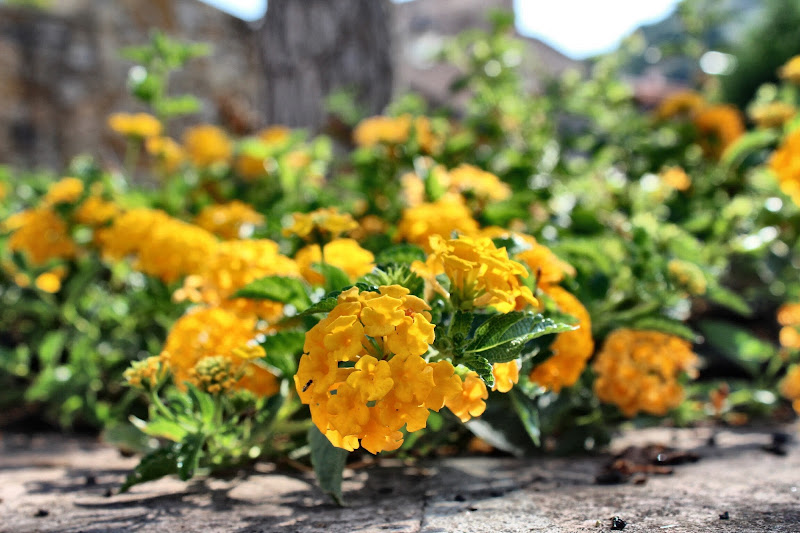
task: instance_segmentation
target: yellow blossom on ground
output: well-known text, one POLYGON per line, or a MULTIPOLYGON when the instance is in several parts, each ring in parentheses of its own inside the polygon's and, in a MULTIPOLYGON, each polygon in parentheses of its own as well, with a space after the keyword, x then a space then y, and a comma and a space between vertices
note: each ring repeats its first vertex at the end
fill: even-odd
POLYGON ((42 265, 53 259, 73 259, 77 254, 78 250, 77 246, 70 236, 65 221, 52 209, 46 207, 34 208, 15 214, 3 221, 3 229, 12 232, 7 242, 7 250, 22 252, 35 265, 42 265))
POLYGON ((299 273, 296 263, 291 259, 280 254, 278 244, 271 240, 261 239, 257 240, 232 240, 219 243, 206 254, 194 274, 186 278, 182 288, 175 292, 174 297, 177 301, 186 300, 225 308, 246 317, 256 317, 269 321, 277 320, 282 316, 283 304, 266 300, 254 300, 230 297, 238 290, 258 279, 269 276, 281 276, 298 277, 299 273))
POLYGON ((759 128, 769 128, 780 127, 795 116, 796 112, 795 107, 784 102, 777 101, 759 105, 750 109, 748 115, 759 128))
POLYGON ((108 125, 115 132, 128 137, 132 137, 142 139, 159 136, 163 129, 160 121, 155 117, 146 113, 137 113, 133 114, 125 113, 112 113, 108 119, 108 125))
POLYGON ((505 248, 498 249, 490 238, 461 237, 447 240, 435 235, 430 241, 434 256, 451 282, 450 292, 451 298, 460 309, 470 309, 474 307, 493 307, 503 313, 511 311, 523 303, 534 306, 539 305, 529 288, 521 284, 520 279, 528 276, 528 272, 523 265, 509 258, 505 248))
POLYGON ((398 225, 397 238, 422 247, 427 252, 431 252, 430 237, 435 235, 448 238, 455 232, 464 235, 471 235, 478 232, 478 223, 472 218, 472 214, 462 200, 449 197, 445 197, 433 203, 424 203, 417 206, 408 208, 403 211, 402 218, 398 225))
POLYGON ((186 159, 186 154, 180 144, 170 137, 151 137, 146 140, 145 144, 145 148, 148 154, 149 154, 158 160, 166 172, 174 172, 186 159))
POLYGON ((284 236, 296 235, 301 238, 306 239, 311 239, 316 234, 325 237, 325 240, 334 239, 340 236, 356 229, 358 225, 349 213, 342 213, 336 208, 321 208, 306 214, 304 213, 293 213, 293 222, 291 226, 283 230, 284 236))
POLYGON ((684 372, 693 377, 697 359, 688 341, 661 332, 624 329, 617 329, 607 337, 592 366, 597 376, 593 388, 601 401, 617 405, 624 415, 630 417, 641 411, 655 415, 663 415, 680 404, 685 394, 677 378, 684 372))
POLYGON ((49 207, 59 204, 70 203, 74 203, 80 198, 84 191, 84 187, 83 183, 80 179, 72 177, 65 177, 60 180, 50 185, 46 194, 42 200, 42 205, 49 207))
POLYGON ((340 293, 336 307, 306 334, 304 349, 294 380, 296 388, 302 402, 309 405, 313 422, 334 446, 350 450, 361 447, 372 453, 397 449, 403 442, 402 427, 409 432, 418 431, 426 426, 429 410, 439 410, 449 398, 460 395, 462 382, 449 362, 428 363, 423 357, 434 339, 434 326, 430 322, 429 306, 402 286, 381 286, 378 292, 360 291, 355 287, 340 293))
POLYGON ((560 311, 575 317, 578 321, 578 329, 559 333, 549 349, 554 353, 550 358, 533 368, 529 376, 529 380, 547 389, 557 392, 564 387, 569 387, 575 384, 586 366, 594 350, 594 344, 592 333, 591 317, 586 309, 576 297, 558 285, 546 287, 546 294, 554 300, 560 311))
POLYGON ((199 167, 207 167, 219 163, 228 163, 233 153, 233 144, 226 134, 221 128, 211 125, 200 125, 189 129, 184 134, 184 148, 188 156, 192 163, 199 167))
MULTIPOLYGON (((359 277, 372 271, 375 265, 375 259, 373 254, 360 246, 355 239, 336 239, 324 245, 324 262, 344 271, 352 281, 359 277)), ((311 244, 299 250, 295 256, 295 260, 304 279, 313 285, 320 285, 324 283, 324 277, 314 269, 313 265, 322 262, 322 257, 319 244, 311 244)))
POLYGON ((509 186, 503 182, 495 175, 472 165, 462 164, 448 172, 451 190, 462 194, 469 193, 483 201, 501 201, 507 199, 511 196, 511 190, 509 186))
POLYGON ((495 390, 504 393, 510 391, 519 380, 519 363, 515 360, 504 363, 496 363, 492 366, 492 370, 495 383, 492 390, 495 390))
POLYGON ((214 234, 223 239, 228 240, 247 237, 252 234, 254 227, 264 224, 264 217, 253 209, 250 205, 235 200, 225 204, 215 204, 204 207, 194 221, 196 225, 214 234))
POLYGON ((690 90, 680 90, 669 95, 660 103, 655 112, 656 117, 662 120, 671 118, 677 116, 690 116, 704 105, 704 98, 697 92, 690 90))
POLYGON ((486 410, 486 405, 485 400, 488 399, 488 391, 484 382, 473 370, 466 375, 461 392, 447 399, 445 405, 449 410, 463 422, 468 422, 471 418, 480 416, 486 410))
POLYGON ((788 80, 796 84, 800 84, 800 55, 796 55, 790 59, 783 65, 780 68, 778 72, 780 78, 788 80))
POLYGON ((663 183, 668 186, 679 191, 687 191, 691 185, 691 180, 684 170, 680 167, 667 167, 658 175, 663 183))
POLYGON ((277 378, 263 367, 259 358, 250 357, 249 351, 241 348, 251 344, 256 335, 256 318, 247 319, 225 309, 213 307, 191 310, 174 324, 169 333, 160 357, 166 368, 172 373, 175 384, 182 389, 187 381, 213 394, 233 389, 244 389, 259 395, 269 395, 277 391, 277 378))
POLYGON ((800 205, 800 130, 795 130, 787 136, 771 156, 769 163, 770 168, 777 178, 781 189, 784 193, 791 197, 795 204, 800 205))
POLYGON ((744 124, 739 110, 730 105, 711 105, 701 109, 694 114, 693 122, 699 134, 699 142, 707 156, 719 159, 725 151, 729 147, 745 133, 744 124))
POLYGON ((789 369, 786 375, 780 383, 780 391, 781 395, 791 401, 794 409, 797 413, 800 413, 800 365, 792 365, 789 369))

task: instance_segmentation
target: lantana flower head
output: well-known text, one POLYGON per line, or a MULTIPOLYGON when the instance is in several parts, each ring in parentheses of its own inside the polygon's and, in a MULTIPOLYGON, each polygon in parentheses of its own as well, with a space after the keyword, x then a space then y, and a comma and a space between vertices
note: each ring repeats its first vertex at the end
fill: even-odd
POLYGON ((358 224, 349 213, 342 213, 336 208, 321 208, 309 213, 296 213, 292 214, 293 222, 291 226, 283 230, 284 236, 296 235, 301 238, 308 240, 327 241, 348 233, 358 228, 358 224))

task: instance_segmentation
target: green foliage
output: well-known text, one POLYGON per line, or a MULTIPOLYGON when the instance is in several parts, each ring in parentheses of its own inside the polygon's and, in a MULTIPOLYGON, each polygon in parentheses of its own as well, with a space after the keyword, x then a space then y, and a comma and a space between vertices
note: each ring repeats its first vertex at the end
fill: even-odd
POLYGON ((333 446, 330 442, 315 426, 310 426, 308 434, 308 439, 311 451, 311 460, 320 488, 340 505, 345 505, 342 493, 342 484, 343 472, 348 455, 347 451, 333 446))

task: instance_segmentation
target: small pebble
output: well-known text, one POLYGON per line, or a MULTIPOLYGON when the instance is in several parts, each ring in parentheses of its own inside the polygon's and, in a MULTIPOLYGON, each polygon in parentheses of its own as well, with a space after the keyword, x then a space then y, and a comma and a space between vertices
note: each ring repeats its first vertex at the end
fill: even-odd
POLYGON ((617 516, 616 516, 611 519, 611 529, 614 530, 624 530, 627 524, 628 523, 617 516))
POLYGON ((49 515, 49 511, 48 511, 44 509, 38 509, 36 513, 32 516, 37 517, 45 517, 49 515))
POLYGON ((729 520, 730 516, 728 511, 726 511, 719 515, 719 519, 722 520, 729 520))

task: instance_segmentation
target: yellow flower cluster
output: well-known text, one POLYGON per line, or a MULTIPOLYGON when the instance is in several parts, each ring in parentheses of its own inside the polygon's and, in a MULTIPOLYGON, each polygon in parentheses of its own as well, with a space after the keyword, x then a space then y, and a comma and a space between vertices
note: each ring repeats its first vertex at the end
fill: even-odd
POLYGON ((186 158, 186 154, 180 144, 170 137, 151 137, 146 140, 145 147, 147 153, 158 160, 165 172, 172 172, 176 170, 186 158))
POLYGON ((151 356, 142 360, 132 362, 130 367, 124 371, 123 376, 129 386, 140 388, 149 388, 154 386, 166 375, 166 367, 162 364, 162 360, 161 356, 151 356))
POLYGON ((79 249, 69 234, 66 222, 54 211, 48 207, 40 207, 20 212, 9 217, 3 222, 3 230, 12 232, 7 242, 8 250, 21 252, 35 265, 42 265, 53 259, 70 259, 76 256, 79 249))
POLYGON ((781 395, 790 400, 795 411, 800 414, 800 365, 792 365, 783 379, 780 384, 780 391, 781 395))
POLYGON ((254 227, 264 224, 264 217, 253 209, 250 205, 235 200, 228 203, 210 205, 203 208, 194 221, 196 225, 214 234, 223 239, 228 240, 249 237, 252 233, 254 227))
POLYGON ((125 113, 114 113, 109 116, 108 121, 109 127, 115 132, 128 137, 143 139, 160 136, 162 130, 162 123, 155 117, 146 113, 137 113, 133 114, 125 113))
POLYGON ((658 331, 641 331, 626 329, 619 329, 612 332, 607 338, 593 365, 597 377, 594 386, 595 392, 601 401, 616 404, 626 416, 631 417, 640 411, 656 415, 663 415, 680 404, 683 398, 683 389, 676 379, 685 372, 693 376, 698 357, 692 351, 690 342, 658 331))
POLYGON ((48 207, 68 203, 74 203, 80 198, 84 191, 84 187, 83 183, 80 179, 72 177, 65 177, 60 180, 50 185, 46 194, 42 200, 42 205, 48 207))
POLYGON ((732 105, 709 105, 696 112, 693 118, 693 122, 700 135, 699 143, 708 157, 720 158, 725 151, 729 147, 745 133, 744 124, 740 112, 732 105))
POLYGON ((452 169, 448 173, 451 191, 455 191, 463 194, 470 193, 479 199, 485 201, 501 201, 507 199, 511 196, 511 190, 509 186, 503 182, 495 175, 472 165, 464 164, 452 169))
POLYGON ((691 116, 695 112, 705 105, 705 99, 698 93, 691 90, 680 90, 669 95, 660 103, 655 112, 656 117, 662 120, 668 119, 679 116, 691 116))
POLYGON ((206 230, 171 217, 159 210, 142 208, 128 211, 116 217, 110 227, 98 230, 96 235, 104 256, 109 259, 120 260, 130 255, 134 256, 136 269, 144 273, 161 279, 166 282, 172 282, 191 273, 197 272, 217 245, 217 239, 206 230))
POLYGON ((306 334, 304 352, 294 379, 297 391, 303 403, 309 405, 313 422, 335 446, 351 450, 361 446, 372 453, 397 449, 403 442, 402 426, 411 433, 426 427, 429 410, 439 411, 444 405, 454 405, 456 410, 479 411, 469 385, 470 396, 464 397, 462 381, 448 361, 429 363, 423 358, 434 338, 434 325, 430 323, 429 306, 422 300, 411 295, 406 288, 394 285, 380 287, 379 292, 360 292, 354 287, 342 293, 335 308, 306 334))
POLYGON ((314 237, 324 237, 324 240, 334 239, 358 228, 358 225, 349 213, 342 213, 336 208, 321 208, 309 213, 293 213, 293 225, 283 230, 284 236, 296 235, 301 238, 309 240, 319 240, 314 237))
POLYGON ((554 300, 560 311, 568 314, 578 319, 578 329, 559 333, 550 347, 553 355, 543 363, 534 367, 529 376, 530 381, 534 382, 545 388, 558 392, 564 387, 570 387, 576 383, 587 364, 594 351, 591 317, 586 309, 576 297, 559 286, 554 285, 546 287, 546 294, 554 300))
POLYGON ((278 391, 277 378, 262 365, 259 359, 264 351, 254 345, 256 319, 245 319, 236 314, 220 308, 211 307, 193 310, 176 321, 167 338, 160 359, 173 376, 173 380, 178 387, 183 388, 187 382, 211 393, 217 393, 232 390, 247 390, 259 396, 268 396, 278 391))
POLYGON ((777 177, 781 190, 786 194, 791 197, 795 204, 800 205, 800 130, 796 130, 785 137, 783 142, 773 154, 770 159, 769 164, 770 168, 777 177))
POLYGON ((758 127, 763 128, 770 128, 779 127, 794 117, 796 113, 796 109, 791 105, 784 102, 776 101, 756 106, 748 111, 749 116, 758 127))
POLYGON ((376 116, 364 119, 357 125, 353 132, 353 140, 357 146, 369 147, 381 144, 395 145, 405 143, 410 139, 412 128, 422 151, 429 153, 435 152, 440 143, 432 131, 429 118, 423 116, 413 117, 407 113, 398 117, 376 116))
POLYGON ((800 349, 800 331, 797 330, 800 325, 800 303, 788 303, 783 305, 778 309, 777 318, 779 323, 782 327, 779 333, 779 341, 782 346, 793 349, 800 349))
POLYGON ((478 223, 472 218, 472 214, 463 201, 450 197, 446 197, 432 203, 425 203, 404 209, 401 220, 398 225, 397 238, 422 247, 427 252, 431 252, 430 241, 431 236, 450 237, 454 232, 465 235, 475 234, 479 228, 478 223))
POLYGON ((667 167, 659 175, 662 183, 678 191, 685 191, 689 189, 691 185, 691 179, 681 167, 667 167))
POLYGON ((101 226, 109 222, 121 213, 119 206, 113 202, 107 201, 98 196, 93 196, 88 197, 83 201, 75 212, 75 219, 77 223, 93 226, 101 226))
MULTIPOLYGON (((360 246, 355 239, 336 239, 324 245, 324 262, 342 270, 348 275, 351 281, 372 271, 375 265, 375 259, 373 254, 360 246)), ((295 256, 295 260, 304 279, 313 285, 320 285, 324 283, 324 277, 320 273, 313 269, 313 265, 323 260, 319 244, 311 244, 299 250, 295 256)))
POLYGON ((174 293, 175 300, 188 300, 226 309, 245 317, 256 317, 273 322, 282 316, 283 304, 266 300, 254 300, 230 297, 238 290, 258 279, 273 275, 298 277, 299 273, 296 263, 291 259, 280 254, 278 244, 270 240, 232 240, 219 243, 207 252, 192 275, 187 277, 184 281, 183 287, 174 293))
POLYGON ((189 158, 193 164, 199 167, 208 167, 218 163, 228 163, 233 153, 233 143, 222 129, 216 126, 210 125, 201 125, 187 129, 184 135, 184 148, 189 158))
POLYGON ((705 275, 699 266, 690 262, 678 259, 673 259, 669 261, 667 266, 670 279, 679 287, 687 291, 689 295, 697 296, 705 294, 707 289, 707 281, 705 275))
POLYGON ((505 248, 497 248, 491 239, 461 236, 457 239, 446 240, 438 236, 432 236, 430 242, 433 252, 428 259, 428 263, 439 264, 451 283, 450 294, 455 304, 464 310, 476 307, 492 307, 503 313, 529 305, 539 305, 530 289, 520 283, 520 277, 524 278, 528 276, 528 272, 523 265, 510 259, 505 248))
POLYGON ((798 55, 793 57, 779 69, 778 73, 780 78, 791 81, 796 84, 800 85, 800 55, 798 55))

